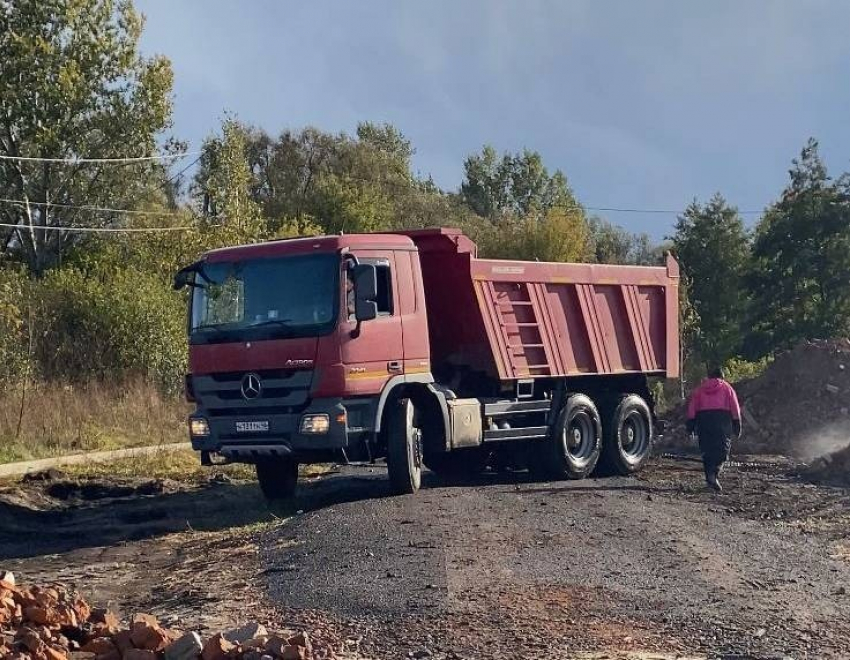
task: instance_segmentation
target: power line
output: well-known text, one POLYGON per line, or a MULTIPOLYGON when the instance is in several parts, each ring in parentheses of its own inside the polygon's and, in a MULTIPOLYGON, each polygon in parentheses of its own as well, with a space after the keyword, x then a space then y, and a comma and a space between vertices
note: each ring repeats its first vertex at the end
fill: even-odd
MULTIPOLYGON (((685 212, 683 210, 661 209, 620 208, 616 207, 604 207, 585 206, 576 208, 582 208, 593 211, 608 212, 633 213, 654 214, 674 214, 679 215, 685 212)), ((737 214, 741 215, 758 214, 764 213, 763 211, 749 210, 737 210, 737 214)))
POLYGON ((41 202, 20 200, 4 198, 0 198, 0 203, 5 203, 24 207, 28 206, 51 207, 72 210, 77 210, 104 213, 112 213, 159 217, 170 217, 174 215, 174 212, 162 212, 111 208, 86 205, 74 205, 55 203, 41 202))
POLYGON ((45 162, 71 164, 94 163, 126 163, 152 161, 174 160, 203 153, 200 150, 168 155, 157 155, 137 157, 103 158, 50 158, 18 156, 6 155, 7 154, 0 155, 0 160, 10 160, 28 162, 45 162))
POLYGON ((57 231, 73 233, 150 233, 180 231, 189 231, 195 229, 194 227, 181 226, 169 227, 133 228, 105 228, 85 227, 51 226, 33 226, 17 224, 0 223, 0 227, 11 228, 19 230, 28 230, 33 229, 37 231, 57 231))

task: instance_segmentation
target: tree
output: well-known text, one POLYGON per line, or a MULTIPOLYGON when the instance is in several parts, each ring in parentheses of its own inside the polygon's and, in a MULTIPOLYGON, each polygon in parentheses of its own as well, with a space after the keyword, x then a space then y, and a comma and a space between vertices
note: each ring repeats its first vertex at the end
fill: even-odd
POLYGON ((703 360, 710 363, 721 364, 741 350, 742 328, 746 312, 747 298, 744 280, 749 258, 749 241, 740 216, 736 208, 729 206, 721 194, 716 194, 706 205, 694 201, 678 219, 672 239, 674 250, 690 283, 690 298, 700 322, 699 334, 695 336, 696 347, 703 360))
POLYGON ((646 233, 634 234, 603 219, 594 217, 588 221, 589 226, 591 250, 593 259, 599 263, 615 264, 658 265, 663 263, 664 251, 663 246, 655 245, 646 233))
POLYGON ((492 146, 486 145, 480 154, 468 156, 464 163, 465 174, 460 193, 466 204, 477 214, 495 221, 507 215, 526 216, 535 212, 545 213, 555 206, 567 209, 580 209, 564 174, 559 170, 550 175, 539 153, 525 149, 521 154, 504 153, 500 158, 492 146))
POLYGON ((228 118, 223 122, 221 135, 207 139, 204 146, 197 178, 197 189, 202 215, 221 224, 234 224, 243 227, 256 221, 260 215, 260 208, 251 195, 252 175, 248 160, 248 138, 246 130, 234 119, 228 118))
POLYGON ((478 238, 480 245, 482 256, 494 258, 562 262, 579 262, 586 261, 589 253, 589 238, 588 227, 582 212, 578 209, 568 209, 554 206, 542 217, 507 217, 496 228, 488 222, 488 231, 484 230, 478 238))
POLYGON ((790 180, 780 199, 768 209, 756 228, 753 250, 753 268, 749 281, 755 304, 752 319, 753 331, 747 346, 749 355, 757 357, 791 346, 802 339, 827 338, 850 333, 850 181, 846 173, 835 182, 831 179, 819 154, 817 141, 810 139, 789 172, 790 180))
MULTIPOLYGON (((169 61, 163 57, 141 58, 137 48, 143 25, 130 0, 0 0, 0 155, 16 157, 59 158, 109 158, 150 155, 156 151, 157 140, 170 125, 172 73, 169 61)), ((76 234, 44 229, 48 227, 67 227, 80 223, 105 225, 120 222, 120 216, 87 214, 64 206, 90 205, 112 207, 129 205, 149 188, 152 176, 162 174, 162 164, 152 161, 129 165, 38 162, 0 159, 0 191, 2 197, 20 200, 20 204, 0 203, 0 219, 17 227, 0 235, 1 246, 26 262, 31 273, 40 274, 58 262, 63 248, 78 239, 76 234)))

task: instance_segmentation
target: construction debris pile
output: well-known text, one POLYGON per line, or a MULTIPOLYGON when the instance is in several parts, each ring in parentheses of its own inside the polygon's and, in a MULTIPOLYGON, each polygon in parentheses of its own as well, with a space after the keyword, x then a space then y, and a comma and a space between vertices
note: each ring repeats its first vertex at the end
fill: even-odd
MULTIPOLYGON (((760 454, 783 455, 806 461, 842 449, 850 443, 850 339, 804 342, 776 358, 760 376, 735 384, 742 410, 744 432, 741 440, 733 444, 733 454, 760 454)), ((672 416, 673 421, 661 448, 684 448, 688 443, 684 428, 686 406, 681 406, 672 416)))
MULTIPOLYGON (((254 623, 204 639, 196 632, 183 632, 162 627, 154 616, 143 614, 134 615, 127 627, 123 627, 115 614, 107 610, 91 608, 80 596, 59 585, 25 587, 17 586, 13 574, 0 571, 0 660, 204 660, 305 660, 316 657, 307 634, 270 633, 261 625, 254 623)), ((322 657, 332 657, 332 653, 321 652, 322 657)))

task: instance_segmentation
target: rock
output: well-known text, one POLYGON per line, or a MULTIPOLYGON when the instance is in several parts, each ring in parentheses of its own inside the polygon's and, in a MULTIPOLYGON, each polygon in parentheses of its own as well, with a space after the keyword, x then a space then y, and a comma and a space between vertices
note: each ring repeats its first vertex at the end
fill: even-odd
POLYGON ((91 609, 88 619, 91 622, 97 624, 103 624, 109 627, 120 628, 120 622, 117 616, 112 612, 104 608, 91 609))
POLYGON ((121 655, 116 644, 110 639, 101 637, 93 639, 88 642, 80 648, 80 651, 85 652, 92 653, 99 657, 111 654, 121 655))
POLYGON ((235 648, 235 645, 231 643, 220 633, 207 640, 202 649, 202 656, 203 660, 226 660, 229 652, 235 648))
POLYGON ((428 658, 432 656, 432 652, 429 649, 425 648, 424 649, 420 649, 414 652, 412 657, 418 660, 420 660, 424 658, 428 658))
POLYGON ((89 652, 77 651, 71 651, 68 655, 68 660, 95 660, 96 657, 94 653, 89 652))
POLYGON ((130 639, 134 647, 147 650, 156 651, 163 650, 168 644, 171 641, 165 631, 160 628, 154 617, 140 618, 133 623, 130 630, 130 639))
POLYGON ((15 577, 13 573, 8 571, 4 571, 0 570, 0 585, 7 589, 9 586, 14 587, 16 584, 15 577))
POLYGON ((48 646, 46 644, 44 650, 36 657, 46 660, 67 660, 67 655, 64 649, 48 646))
POLYGON ((768 631, 764 628, 759 628, 753 635, 757 638, 762 638, 767 632, 768 631))
POLYGON ((129 649, 124 654, 122 660, 157 660, 157 655, 154 651, 139 649, 129 649))
POLYGON ((311 648, 311 643, 309 637, 306 633, 302 632, 292 636, 287 639, 287 644, 303 647, 309 649, 311 648))
POLYGON ((224 638, 234 644, 243 644, 249 640, 262 637, 268 637, 268 632, 264 626, 255 622, 251 622, 240 627, 229 631, 223 634, 224 638))
POLYGON ((269 638, 265 645, 265 650, 269 653, 275 656, 281 656, 284 648, 289 645, 287 639, 277 634, 269 638))
POLYGON ((188 632, 178 639, 165 649, 165 660, 195 660, 204 648, 200 636, 195 632, 188 632))
POLYGON ((131 639, 131 632, 128 630, 121 630, 112 637, 112 641, 116 647, 119 653, 119 655, 124 653, 129 649, 134 648, 131 639))
POLYGON ((136 613, 132 618, 131 623, 145 623, 152 627, 159 627, 159 623, 158 619, 154 616, 149 614, 143 613, 136 613))
POLYGON ((306 647, 289 644, 284 646, 280 655, 283 660, 305 660, 308 656, 306 647))

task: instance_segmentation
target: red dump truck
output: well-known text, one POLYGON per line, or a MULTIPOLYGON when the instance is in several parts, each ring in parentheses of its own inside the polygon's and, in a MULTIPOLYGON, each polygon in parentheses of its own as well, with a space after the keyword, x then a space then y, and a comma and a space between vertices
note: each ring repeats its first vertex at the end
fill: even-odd
POLYGON ((175 275, 175 288, 191 287, 189 314, 189 372, 185 394, 197 406, 189 421, 190 438, 203 463, 238 462, 255 464, 260 485, 267 498, 289 497, 295 490, 299 463, 385 459, 394 492, 410 493, 419 489, 423 466, 445 476, 483 469, 490 457, 509 456, 511 464, 546 479, 583 478, 604 464, 607 470, 627 475, 644 465, 659 427, 647 378, 679 375, 678 264, 669 256, 664 267, 528 262, 478 259, 475 243, 456 229, 436 229, 389 233, 329 236, 278 241, 213 250, 175 275))

